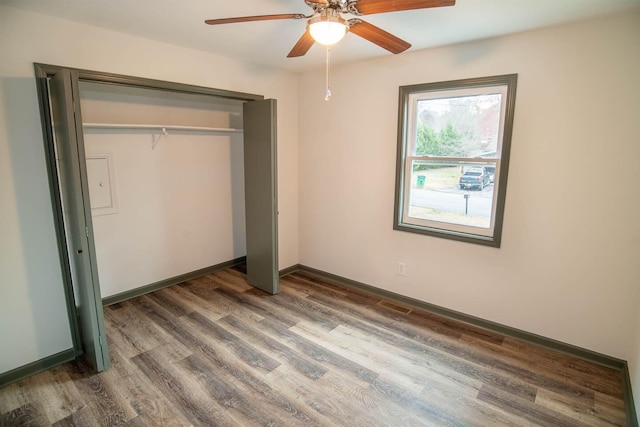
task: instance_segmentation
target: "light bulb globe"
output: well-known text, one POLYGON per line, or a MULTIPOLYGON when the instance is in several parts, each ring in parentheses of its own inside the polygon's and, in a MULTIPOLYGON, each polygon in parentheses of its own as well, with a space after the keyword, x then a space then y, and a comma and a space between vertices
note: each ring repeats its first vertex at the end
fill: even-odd
POLYGON ((345 20, 339 17, 325 16, 319 16, 310 20, 308 25, 308 29, 311 35, 316 42, 323 45, 330 46, 339 42, 345 35, 348 28, 345 22, 345 20))

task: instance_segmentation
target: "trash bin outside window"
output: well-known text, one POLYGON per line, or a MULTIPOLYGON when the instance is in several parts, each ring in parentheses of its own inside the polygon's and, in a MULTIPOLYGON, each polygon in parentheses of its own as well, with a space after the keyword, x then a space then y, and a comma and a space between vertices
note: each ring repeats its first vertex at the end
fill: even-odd
POLYGON ((426 177, 422 175, 418 175, 417 178, 417 187, 422 188, 424 187, 426 179, 426 177))

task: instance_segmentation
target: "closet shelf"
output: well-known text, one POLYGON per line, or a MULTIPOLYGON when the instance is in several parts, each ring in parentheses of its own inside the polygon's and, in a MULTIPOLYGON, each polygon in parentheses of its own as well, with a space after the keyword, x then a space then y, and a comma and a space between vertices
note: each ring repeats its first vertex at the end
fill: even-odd
POLYGON ((201 127, 193 126, 170 125, 130 124, 99 123, 98 123, 83 123, 83 127, 87 129, 147 129, 163 131, 171 130, 201 132, 222 133, 239 133, 243 131, 242 129, 228 128, 201 127))

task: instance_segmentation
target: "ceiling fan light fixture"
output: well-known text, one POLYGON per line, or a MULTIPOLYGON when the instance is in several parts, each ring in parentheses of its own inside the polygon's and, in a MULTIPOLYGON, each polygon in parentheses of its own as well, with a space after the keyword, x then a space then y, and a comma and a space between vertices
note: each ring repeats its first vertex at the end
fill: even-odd
POLYGON ((330 46, 339 42, 345 35, 348 29, 348 25, 344 19, 338 16, 321 15, 311 19, 308 22, 308 28, 311 35, 316 42, 323 45, 330 46))

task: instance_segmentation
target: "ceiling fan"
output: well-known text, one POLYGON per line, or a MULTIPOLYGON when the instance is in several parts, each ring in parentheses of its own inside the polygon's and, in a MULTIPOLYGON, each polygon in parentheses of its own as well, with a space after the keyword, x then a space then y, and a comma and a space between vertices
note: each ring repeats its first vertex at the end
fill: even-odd
POLYGON ((329 46, 339 42, 347 32, 353 33, 395 54, 401 53, 411 47, 409 43, 359 18, 360 16, 381 13, 456 5, 454 0, 303 0, 313 11, 310 15, 298 14, 277 14, 206 20, 205 23, 210 25, 269 20, 296 19, 307 19, 307 29, 287 56, 292 57, 304 56, 315 42, 329 46), (342 14, 350 14, 357 17, 349 19, 342 18, 342 14))

